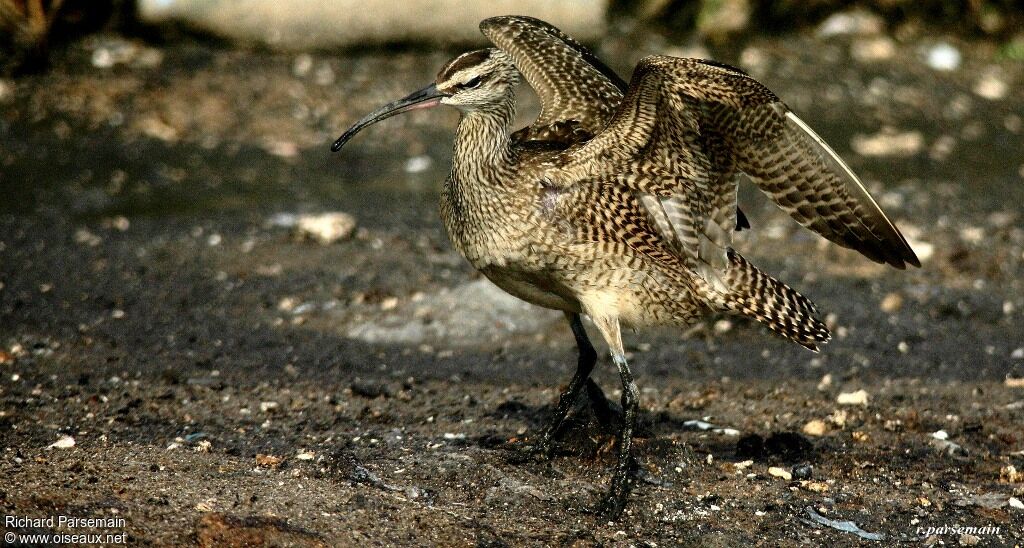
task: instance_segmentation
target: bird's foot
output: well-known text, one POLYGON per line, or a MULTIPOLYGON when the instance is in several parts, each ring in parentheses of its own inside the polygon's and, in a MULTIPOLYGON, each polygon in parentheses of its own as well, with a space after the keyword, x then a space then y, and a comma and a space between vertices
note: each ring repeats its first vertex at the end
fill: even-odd
POLYGON ((617 521, 621 516, 628 500, 632 485, 632 480, 628 471, 623 475, 617 474, 613 480, 610 491, 603 497, 597 508, 597 513, 611 521, 617 521))
POLYGON ((544 438, 536 444, 526 444, 511 448, 510 454, 506 457, 506 461, 512 464, 524 464, 534 462, 543 462, 551 459, 554 453, 554 446, 552 441, 548 438, 544 438))

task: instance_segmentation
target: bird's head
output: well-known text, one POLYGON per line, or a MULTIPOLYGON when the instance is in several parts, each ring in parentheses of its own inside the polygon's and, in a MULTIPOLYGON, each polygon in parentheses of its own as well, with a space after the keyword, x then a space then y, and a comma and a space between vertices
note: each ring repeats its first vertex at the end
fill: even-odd
POLYGON ((509 98, 519 81, 519 74, 509 57, 500 50, 492 48, 464 53, 446 63, 438 74, 434 83, 403 98, 383 106, 367 115, 357 122, 332 144, 332 151, 338 151, 357 133, 368 126, 395 115, 412 110, 432 107, 443 104, 454 106, 465 112, 495 108, 509 98))

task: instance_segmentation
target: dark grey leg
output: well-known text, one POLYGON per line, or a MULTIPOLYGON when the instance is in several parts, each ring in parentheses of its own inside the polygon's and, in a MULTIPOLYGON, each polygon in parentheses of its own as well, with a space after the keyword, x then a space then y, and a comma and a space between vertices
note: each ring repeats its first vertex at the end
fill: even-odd
MULTIPOLYGON (((586 333, 579 314, 566 312, 566 316, 569 322, 579 350, 579 355, 577 369, 566 390, 561 394, 551 421, 536 449, 539 454, 549 456, 553 448, 553 441, 565 418, 579 396, 582 388, 586 385, 588 389, 588 395, 594 399, 599 393, 602 401, 604 396, 600 388, 590 379, 590 375, 595 365, 597 358, 596 352, 586 333)), ((601 401, 605 409, 607 409, 607 402, 601 401)))
POLYGON ((619 445, 618 458, 613 477, 610 491, 603 503, 603 510, 612 519, 617 519, 624 509, 631 487, 632 457, 631 452, 632 438, 636 425, 639 406, 639 392, 625 357, 618 320, 614 318, 594 318, 595 324, 601 331, 609 345, 613 360, 618 369, 622 386, 622 405, 624 412, 624 421, 619 437, 619 445))
POLYGON ((621 515, 627 500, 631 486, 631 469, 633 464, 631 452, 633 434, 636 426, 639 407, 639 390, 633 379, 629 366, 624 356, 613 354, 613 360, 618 368, 622 385, 622 396, 621 400, 624 413, 623 427, 619 436, 619 445, 618 458, 609 495, 605 503, 605 509, 611 518, 615 519, 621 515))

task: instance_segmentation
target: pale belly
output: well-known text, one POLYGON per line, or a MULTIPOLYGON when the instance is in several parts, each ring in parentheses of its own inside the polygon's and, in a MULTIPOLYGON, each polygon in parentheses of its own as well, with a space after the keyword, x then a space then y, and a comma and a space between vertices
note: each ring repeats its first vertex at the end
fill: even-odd
POLYGON ((498 267, 490 265, 479 269, 490 281, 511 295, 530 303, 547 308, 577 313, 581 312, 580 302, 574 297, 572 290, 559 282, 555 278, 551 273, 544 271, 522 271, 506 267, 498 267))

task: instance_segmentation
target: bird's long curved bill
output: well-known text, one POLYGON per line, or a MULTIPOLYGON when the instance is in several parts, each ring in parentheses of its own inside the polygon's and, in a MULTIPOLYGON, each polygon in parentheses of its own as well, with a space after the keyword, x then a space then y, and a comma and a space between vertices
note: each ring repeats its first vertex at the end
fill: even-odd
POLYGON ((385 105, 365 116, 346 131, 333 143, 331 150, 336 153, 353 137, 364 128, 375 123, 395 115, 415 109, 428 108, 438 105, 441 99, 447 95, 439 91, 434 83, 403 98, 385 105))

